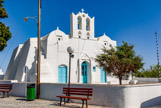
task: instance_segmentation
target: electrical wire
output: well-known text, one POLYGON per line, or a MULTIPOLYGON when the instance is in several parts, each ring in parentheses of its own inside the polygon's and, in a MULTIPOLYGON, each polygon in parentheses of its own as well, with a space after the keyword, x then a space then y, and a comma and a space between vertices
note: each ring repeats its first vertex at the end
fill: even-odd
MULTIPOLYGON (((3 66, 4 62, 4 61, 8 55, 8 54, 11 50, 11 47, 15 45, 14 44, 18 42, 20 39, 21 38, 16 39, 18 38, 11 37, 13 38, 12 42, 9 47, 7 51, 6 52, 6 53, 3 58, 2 61, 1 66, 0 64, 0 68, 3 66)), ((17 36, 18 30, 14 29, 15 33, 14 37, 15 36, 17 36)), ((12 55, 11 56, 12 58, 12 55)), ((10 62, 10 61, 9 60, 9 62, 10 62)))
POLYGON ((15 42, 15 38, 13 38, 12 42, 7 51, 6 50, 6 54, 4 56, 2 60, 2 62, 0 66, 0 68, 1 68, 4 62, 4 61, 6 58, 8 54, 8 53, 15 42))
POLYGON ((45 0, 48 8, 51 19, 52 25, 54 27, 53 17, 52 16, 50 7, 48 3, 48 0, 45 0))
POLYGON ((86 40, 84 40, 82 48, 80 54, 78 58, 79 58, 82 53, 83 49, 84 49, 85 43, 86 40))

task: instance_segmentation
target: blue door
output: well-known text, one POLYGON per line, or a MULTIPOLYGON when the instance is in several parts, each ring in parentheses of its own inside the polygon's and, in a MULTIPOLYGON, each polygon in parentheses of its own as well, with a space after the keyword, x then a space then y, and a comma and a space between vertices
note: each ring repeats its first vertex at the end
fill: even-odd
POLYGON ((67 67, 65 66, 59 66, 58 71, 58 82, 61 83, 67 83, 67 67))
POLYGON ((107 82, 106 77, 106 73, 103 68, 103 67, 100 68, 101 72, 101 83, 106 83, 107 82))
POLYGON ((83 62, 81 68, 82 66, 81 70, 82 68, 82 81, 83 83, 87 83, 87 63, 85 62, 83 62))

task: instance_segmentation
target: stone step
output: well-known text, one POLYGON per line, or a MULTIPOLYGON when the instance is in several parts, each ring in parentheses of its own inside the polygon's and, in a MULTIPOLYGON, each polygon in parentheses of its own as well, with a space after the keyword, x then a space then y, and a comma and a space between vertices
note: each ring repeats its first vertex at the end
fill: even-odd
POLYGON ((44 75, 49 74, 51 74, 47 71, 41 71, 40 74, 44 76, 44 75))
POLYGON ((44 56, 45 56, 45 53, 41 52, 40 54, 44 56))
POLYGON ((41 61, 40 67, 41 66, 48 66, 46 62, 47 61, 41 61))
POLYGON ((40 68, 41 72, 45 71, 49 71, 49 69, 47 68, 41 68, 41 70, 40 68))
POLYGON ((41 63, 45 63, 44 62, 46 63, 48 61, 45 59, 43 58, 45 57, 41 57, 41 63))
POLYGON ((48 70, 48 67, 40 67, 41 71, 46 70, 48 70))
POLYGON ((41 76, 45 78, 45 76, 49 77, 53 77, 53 74, 49 73, 41 73, 39 74, 44 76, 41 76))
POLYGON ((41 69, 46 68, 48 68, 48 66, 46 65, 40 65, 40 67, 41 69))
POLYGON ((44 66, 40 67, 41 71, 45 70, 49 70, 47 66, 44 66))
POLYGON ((47 61, 43 59, 39 60, 41 61, 41 64, 46 64, 47 62, 47 61))
POLYGON ((43 55, 41 55, 41 59, 45 59, 45 56, 43 55))

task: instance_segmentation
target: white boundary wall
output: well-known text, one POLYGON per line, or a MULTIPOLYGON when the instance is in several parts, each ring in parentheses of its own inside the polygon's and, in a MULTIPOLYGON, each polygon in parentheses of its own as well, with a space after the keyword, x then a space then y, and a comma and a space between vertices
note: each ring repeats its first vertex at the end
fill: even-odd
MULTIPOLYGON (((93 88, 93 93, 92 100, 91 100, 87 103, 92 104, 104 106, 122 108, 136 108, 150 106, 161 105, 161 83, 155 83, 153 84, 148 84, 130 85, 106 85, 86 84, 72 84, 71 87, 84 87, 93 88)), ((59 98, 55 97, 58 95, 62 95, 62 89, 63 87, 67 87, 67 84, 49 83, 42 83, 40 89, 41 87, 41 99, 43 99, 59 101, 59 98)), ((11 92, 10 91, 10 95, 15 96, 24 96, 25 92, 24 93, 25 83, 13 83, 13 88, 11 92)), ((71 100, 75 102, 77 101, 75 100, 71 100)), ((80 102, 82 101, 78 101, 76 102, 80 102)))
POLYGON ((137 77, 132 79, 137 80, 138 80, 138 83, 158 83, 158 78, 147 78, 141 77, 137 77))

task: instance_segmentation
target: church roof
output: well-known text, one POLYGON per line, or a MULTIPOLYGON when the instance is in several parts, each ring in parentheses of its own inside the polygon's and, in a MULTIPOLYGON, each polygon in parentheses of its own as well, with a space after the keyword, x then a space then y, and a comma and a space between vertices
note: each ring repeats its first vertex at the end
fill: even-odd
POLYGON ((42 40, 46 39, 51 35, 59 35, 63 36, 66 35, 64 32, 59 29, 59 27, 56 28, 58 29, 54 30, 47 35, 41 38, 44 39, 42 40))
POLYGON ((103 35, 97 38, 98 42, 101 38, 107 38, 108 40, 112 40, 104 33, 103 35))

